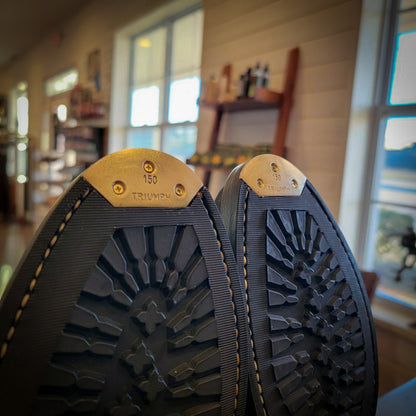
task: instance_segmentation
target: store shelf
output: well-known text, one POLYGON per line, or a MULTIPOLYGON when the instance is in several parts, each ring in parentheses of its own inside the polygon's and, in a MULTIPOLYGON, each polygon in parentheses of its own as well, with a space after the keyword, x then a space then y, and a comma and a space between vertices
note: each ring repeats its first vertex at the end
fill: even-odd
MULTIPOLYGON (((199 100, 199 106, 213 109, 215 112, 215 117, 212 128, 211 135, 207 148, 207 155, 214 155, 218 154, 218 139, 222 120, 225 113, 243 112, 246 111, 279 109, 279 116, 277 121, 273 143, 270 150, 262 153, 271 153, 285 157, 285 142, 293 98, 293 93, 296 81, 296 77, 299 58, 299 48, 295 48, 289 51, 283 91, 281 92, 272 91, 266 88, 256 88, 254 98, 237 99, 233 101, 226 101, 218 103, 212 103, 199 100)), ((187 163, 204 168, 203 179, 203 183, 209 187, 210 175, 211 171, 217 169, 229 169, 239 164, 239 162, 225 166, 221 164, 202 163, 201 158, 202 155, 195 154, 187 163)), ((252 157, 256 154, 248 154, 244 152, 232 154, 236 160, 241 156, 247 156, 252 157)))
POLYGON ((109 123, 107 118, 86 118, 84 119, 68 119, 68 121, 64 123, 62 127, 66 128, 85 127, 106 128, 108 128, 109 123))
POLYGON ((251 146, 243 146, 235 144, 218 144, 214 152, 196 153, 189 159, 186 162, 191 165, 211 170, 223 170, 228 171, 250 159, 255 156, 262 154, 271 152, 271 145, 266 144, 251 146))
MULTIPOLYGON (((214 109, 225 113, 229 113, 245 111, 276 109, 282 104, 283 94, 270 91, 266 90, 271 93, 273 98, 267 99, 266 100, 265 95, 261 96, 259 95, 253 98, 249 98, 237 99, 233 101, 227 101, 220 103, 208 103, 203 101, 199 101, 199 105, 203 107, 213 108, 214 109)), ((265 90, 263 87, 257 90, 265 90)))

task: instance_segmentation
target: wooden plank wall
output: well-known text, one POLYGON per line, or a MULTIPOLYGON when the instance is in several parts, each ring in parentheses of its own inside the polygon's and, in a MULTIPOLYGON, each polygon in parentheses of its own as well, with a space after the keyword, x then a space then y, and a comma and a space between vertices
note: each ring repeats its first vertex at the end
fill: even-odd
POLYGON ((416 348, 416 337, 413 330, 403 330, 399 327, 380 321, 376 319, 376 327, 377 343, 379 366, 379 397, 388 392, 415 378, 416 374, 416 360, 414 360, 414 352, 416 348))
MULTIPOLYGON (((201 77, 204 82, 212 75, 219 76, 224 63, 232 63, 234 82, 249 66, 253 66, 259 61, 262 65, 269 64, 271 72, 270 89, 281 91, 288 49, 300 46, 300 64, 287 140, 288 158, 302 170, 316 186, 333 213, 337 217, 339 208, 352 88, 360 19, 361 0, 205 0, 203 4, 205 19, 201 77)), ((276 115, 273 111, 246 114, 234 114, 229 116, 226 126, 220 134, 220 140, 244 143, 263 143, 271 141, 276 115)), ((212 120, 212 110, 201 109, 199 125, 198 150, 203 150, 209 136, 212 120)), ((213 187, 213 194, 217 191, 224 177, 220 175, 213 187)))

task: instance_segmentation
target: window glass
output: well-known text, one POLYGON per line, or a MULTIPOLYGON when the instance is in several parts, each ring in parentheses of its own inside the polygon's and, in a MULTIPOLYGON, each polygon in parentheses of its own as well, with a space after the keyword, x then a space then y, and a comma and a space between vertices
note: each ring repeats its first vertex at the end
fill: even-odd
POLYGON ((179 126, 175 127, 169 127, 164 130, 163 151, 172 155, 176 157, 184 162, 193 155, 196 145, 197 134, 197 130, 196 126, 179 126))
POLYGON ((413 11, 404 12, 400 15, 399 20, 398 33, 408 32, 416 30, 416 10, 411 10, 413 11))
POLYGON ((191 77, 189 78, 181 79, 173 81, 170 85, 169 102, 169 114, 168 119, 169 123, 187 122, 185 121, 194 122, 198 120, 198 109, 197 100, 199 96, 200 88, 200 77, 191 77))
POLYGON ((203 14, 200 10, 175 21, 173 25, 172 63, 171 68, 172 75, 179 75, 199 68, 200 64, 202 47, 202 42, 203 14))
POLYGON ((403 10, 414 7, 416 7, 416 0, 401 0, 400 9, 403 10))
POLYGON ((403 301, 416 307, 416 96, 416 10, 412 9, 416 6, 416 0, 401 0, 400 5, 401 11, 395 9, 398 3, 392 2, 393 8, 386 22, 391 33, 392 40, 395 39, 395 49, 386 56, 386 60, 379 63, 383 68, 392 65, 392 76, 383 78, 380 85, 389 83, 389 93, 383 99, 388 105, 382 104, 378 112, 378 127, 374 133, 383 141, 377 149, 376 164, 374 168, 375 178, 369 209, 369 221, 367 231, 366 268, 377 271, 380 277, 380 281, 377 291, 378 295, 397 301, 403 301), (393 33, 393 29, 398 18, 397 33, 393 33))
POLYGON ((377 195, 376 198, 381 201, 393 202, 397 204, 416 206, 416 117, 394 117, 387 120, 385 133, 384 150, 384 156, 382 159, 382 166, 377 195))
POLYGON ((20 96, 17 100, 17 130, 18 134, 24 136, 28 134, 29 111, 29 102, 27 97, 25 96, 20 96))
POLYGON ((371 213, 374 240, 373 269, 378 271, 382 290, 394 290, 396 298, 406 294, 407 301, 413 303, 416 299, 411 302, 411 297, 415 297, 416 291, 416 228, 416 117, 391 117, 386 120, 383 153, 380 158, 381 168, 375 194, 375 198, 371 213))
POLYGON ((163 78, 165 70, 166 42, 166 27, 160 27, 160 28, 134 38, 134 58, 133 81, 135 86, 140 86, 151 81, 163 78))
POLYGON ((393 65, 393 73, 392 86, 390 96, 390 104, 399 104, 416 103, 416 31, 400 33, 397 38, 395 58, 393 65))
POLYGON ((161 87, 154 85, 134 90, 133 89, 131 103, 131 124, 133 127, 146 126, 153 126, 159 123, 160 90, 161 87))
POLYGON ((50 78, 45 82, 45 93, 48 97, 63 93, 70 90, 76 86, 78 82, 78 71, 74 69, 70 70, 50 78))
POLYGON ((156 149, 160 149, 177 157, 184 161, 195 153, 196 145, 197 128, 195 124, 199 115, 199 108, 197 102, 200 91, 200 65, 202 45, 202 34, 203 14, 202 10, 196 10, 180 17, 175 16, 165 21, 159 27, 131 37, 133 58, 130 79, 130 124, 131 128, 128 133, 127 142, 128 147, 150 147, 156 149), (178 123, 186 123, 186 126, 169 127, 178 123))
POLYGON ((383 292, 389 289, 394 291, 394 296, 401 298, 409 303, 415 303, 415 299, 412 300, 416 291, 415 287, 416 283, 416 269, 415 265, 416 257, 416 253, 415 249, 416 239, 415 231, 416 225, 416 209, 405 207, 399 207, 392 204, 375 204, 372 214, 376 220, 375 246, 374 261, 374 269, 379 272, 380 282, 383 288, 383 292))
POLYGON ((127 148, 144 148, 151 149, 160 150, 160 128, 141 128, 139 129, 129 129, 127 136, 127 148))

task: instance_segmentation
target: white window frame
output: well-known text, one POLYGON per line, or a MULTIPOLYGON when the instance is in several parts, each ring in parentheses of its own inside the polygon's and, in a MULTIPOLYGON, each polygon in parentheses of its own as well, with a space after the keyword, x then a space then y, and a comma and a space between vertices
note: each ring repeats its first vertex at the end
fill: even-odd
MULTIPOLYGON (((377 77, 377 83, 371 125, 370 147, 372 151, 368 152, 368 169, 364 189, 363 211, 360 236, 357 246, 359 252, 364 254, 362 263, 364 269, 371 269, 375 248, 375 244, 369 244, 374 235, 377 224, 376 205, 380 203, 398 208, 409 208, 414 209, 415 207, 399 203, 380 201, 377 196, 377 192, 383 166, 383 159, 386 124, 387 119, 391 117, 410 116, 416 116, 416 104, 397 104, 393 105, 389 103, 389 97, 392 84, 392 76, 394 61, 394 57, 400 11, 400 0, 386 0, 385 5, 381 44, 378 62, 379 71, 377 77)), ((406 303, 403 299, 389 295, 385 295, 378 290, 377 294, 393 302, 406 303)), ((416 10, 415 8, 405 10, 416 10)))
POLYGON ((188 121, 175 123, 168 122, 169 108, 169 96, 170 84, 172 80, 172 52, 173 26, 176 21, 193 13, 202 9, 200 5, 196 5, 168 18, 154 26, 132 36, 131 41, 131 55, 130 66, 129 89, 129 120, 132 109, 132 93, 135 87, 134 82, 134 49, 135 41, 150 32, 159 28, 166 27, 165 66, 163 74, 163 95, 161 98, 162 104, 158 123, 153 125, 137 126, 129 126, 129 131, 144 129, 160 129, 160 139, 159 148, 154 150, 166 151, 164 144, 164 133, 167 128, 176 127, 186 127, 193 126, 197 128, 198 119, 193 122, 188 121))

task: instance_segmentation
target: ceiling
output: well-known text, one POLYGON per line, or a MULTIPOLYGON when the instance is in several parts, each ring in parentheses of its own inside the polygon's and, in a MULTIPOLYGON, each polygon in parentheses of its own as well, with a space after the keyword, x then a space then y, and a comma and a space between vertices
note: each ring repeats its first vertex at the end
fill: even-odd
POLYGON ((22 0, 18 1, 14 0, 6 0, 2 2, 0 16, 0 66, 4 65, 15 57, 24 52, 50 32, 59 26, 60 22, 64 21, 73 15, 88 2, 85 0, 22 0))

